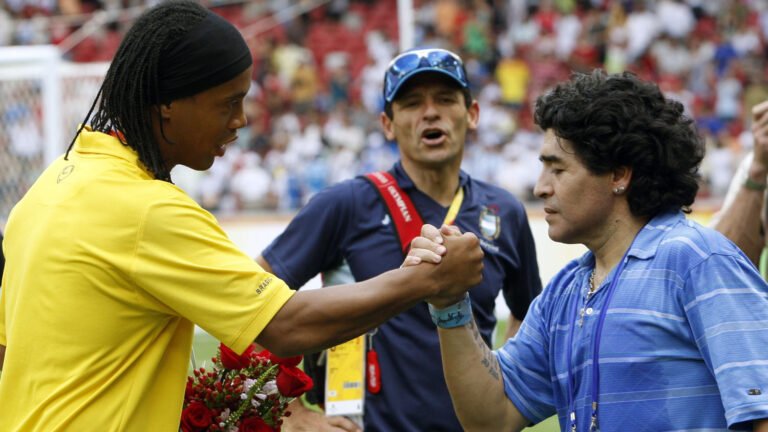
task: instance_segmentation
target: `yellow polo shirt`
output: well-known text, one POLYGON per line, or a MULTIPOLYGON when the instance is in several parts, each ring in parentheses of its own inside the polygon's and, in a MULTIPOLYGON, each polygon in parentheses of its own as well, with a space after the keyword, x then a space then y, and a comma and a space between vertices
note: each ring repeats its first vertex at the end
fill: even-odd
POLYGON ((172 183, 156 180, 144 169, 135 152, 108 135, 84 129, 67 161, 61 158, 48 167, 8 217, 4 247, 7 260, 0 296, 0 344, 8 346, 0 385, 0 431, 177 431, 195 323, 237 351, 245 350, 293 293, 283 282, 262 269, 232 243, 212 216, 172 183))

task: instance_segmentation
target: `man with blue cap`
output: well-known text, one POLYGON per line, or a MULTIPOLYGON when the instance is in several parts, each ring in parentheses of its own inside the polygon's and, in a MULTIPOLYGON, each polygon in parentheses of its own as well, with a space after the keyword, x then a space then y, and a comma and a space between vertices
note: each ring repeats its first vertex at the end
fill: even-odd
MULTIPOLYGON (((456 225, 461 231, 476 233, 485 254, 483 282, 470 290, 469 297, 454 298, 448 311, 421 302, 370 332, 366 340, 365 391, 362 410, 364 431, 461 431, 442 374, 440 350, 434 327, 460 325, 468 316, 475 315, 484 342, 490 345, 496 319, 494 312, 495 300, 500 292, 511 310, 509 335, 514 334, 529 305, 541 289, 533 239, 523 206, 508 191, 470 178, 460 167, 468 133, 477 128, 479 106, 472 97, 462 60, 454 53, 441 49, 419 49, 402 53, 391 61, 384 77, 385 110, 380 117, 386 139, 397 141, 401 158, 389 171, 370 174, 337 184, 316 195, 298 214, 283 233, 265 250, 257 262, 297 290, 317 274, 322 274, 324 285, 365 280, 399 266, 421 222, 437 225, 456 225)), ((354 423, 328 409, 330 392, 326 392, 326 417, 297 405, 285 424, 287 431, 358 430, 354 423)), ((305 361, 305 368, 315 364, 305 361)))
POLYGON ((3 275, 0 296, 0 429, 16 431, 97 431, 178 432, 185 385, 195 323, 240 354, 255 340, 281 357, 317 351, 364 333, 392 316, 426 300, 445 307, 481 280, 483 254, 474 235, 454 236, 446 241, 445 269, 423 265, 391 271, 361 283, 319 291, 294 293, 284 282, 266 272, 232 242, 211 215, 171 182, 170 170, 177 164, 204 171, 235 141, 238 129, 246 125, 243 102, 250 86, 252 70, 251 52, 236 27, 194 1, 168 1, 146 11, 129 30, 112 62, 93 105, 66 154, 52 163, 10 213, 3 244, 8 266, 3 275))

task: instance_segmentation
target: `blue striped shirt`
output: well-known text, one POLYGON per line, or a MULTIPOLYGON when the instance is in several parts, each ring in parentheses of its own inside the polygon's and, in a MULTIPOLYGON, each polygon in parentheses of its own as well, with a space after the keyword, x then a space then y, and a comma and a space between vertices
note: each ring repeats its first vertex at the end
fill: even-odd
MULTIPOLYGON (((600 385, 599 426, 602 431, 660 432, 665 431, 724 431, 728 428, 751 430, 751 420, 768 418, 768 286, 746 256, 721 234, 688 220, 680 212, 658 215, 640 231, 628 254, 627 262, 607 311, 600 348, 600 385)), ((589 252, 571 262, 555 276, 541 295, 534 301, 517 337, 509 341, 495 353, 501 366, 506 394, 525 417, 536 423, 556 413, 564 431, 568 412, 568 372, 567 347, 570 328, 575 324, 572 355, 578 430, 589 431, 592 376, 593 335, 599 315, 604 312, 607 287, 615 276, 615 268, 586 304, 583 324, 573 317, 574 303, 583 308, 590 273, 594 265, 594 255, 589 252)))

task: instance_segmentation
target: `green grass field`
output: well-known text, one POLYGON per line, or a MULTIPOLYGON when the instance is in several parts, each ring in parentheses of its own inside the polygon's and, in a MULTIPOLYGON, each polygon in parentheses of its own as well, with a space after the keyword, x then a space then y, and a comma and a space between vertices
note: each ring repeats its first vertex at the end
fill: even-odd
MULTIPOLYGON (((206 333, 202 332, 198 332, 195 336, 194 345, 194 350, 197 367, 208 367, 210 360, 216 353, 218 345, 218 341, 214 338, 206 333)), ((555 417, 553 417, 532 428, 527 428, 525 432, 555 432, 559 431, 559 426, 555 417)), ((506 330, 506 322, 500 322, 497 328, 497 337, 499 334, 503 335, 506 330)), ((500 337, 495 338, 499 343, 503 342, 500 337)))

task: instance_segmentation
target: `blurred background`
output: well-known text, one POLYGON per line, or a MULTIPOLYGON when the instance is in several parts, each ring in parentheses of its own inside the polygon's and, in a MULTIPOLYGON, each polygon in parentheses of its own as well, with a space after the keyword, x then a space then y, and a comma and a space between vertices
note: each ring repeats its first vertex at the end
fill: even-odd
MULTIPOLYGON (((463 168, 473 176, 508 189, 526 204, 535 238, 543 283, 584 248, 552 243, 531 191, 539 173, 538 151, 542 135, 532 122, 532 105, 540 94, 571 73, 603 68, 610 72, 630 71, 658 83, 668 96, 680 101, 697 124, 708 149, 702 168, 702 182, 693 217, 703 223, 717 210, 742 156, 752 147, 748 112, 755 103, 768 99, 768 0, 271 0, 223 1, 201 2, 236 25, 247 39, 255 61, 252 87, 246 102, 249 126, 240 132, 238 142, 205 173, 179 167, 172 172, 173 181, 215 214, 235 242, 254 257, 280 232, 297 209, 322 188, 365 172, 388 169, 398 157, 397 146, 383 137, 379 125, 383 73, 391 57, 404 49, 421 46, 443 47, 459 53, 465 60, 474 95, 480 103, 480 128, 467 141, 463 168)), ((1 0, 0 5, 0 228, 11 210, 47 164, 65 151, 97 92, 107 68, 125 32, 139 14, 159 0, 1 0)), ((195 343, 201 359, 209 358, 216 342, 202 332, 195 343)), ((535 429, 542 432, 558 430, 552 419, 535 429)))
MULTIPOLYGON (((177 168, 172 179, 208 209, 224 219, 244 215, 290 215, 319 190, 331 184, 371 170, 388 169, 397 157, 397 147, 382 136, 379 124, 382 74, 389 60, 401 49, 416 46, 438 46, 456 51, 465 59, 473 91, 481 106, 480 128, 467 142, 463 168, 473 176, 507 188, 535 211, 531 192, 539 171, 537 156, 541 133, 531 122, 531 108, 537 96, 574 71, 586 72, 598 67, 614 72, 629 70, 658 83, 669 96, 682 102, 706 139, 707 155, 702 167, 703 181, 696 207, 716 210, 741 157, 751 146, 748 112, 755 103, 768 98, 767 44, 768 26, 768 0, 637 0, 617 1, 595 0, 258 0, 250 1, 202 1, 206 5, 238 26, 250 45, 255 62, 252 88, 247 101, 248 127, 241 131, 238 143, 206 173, 177 168)), ((0 223, 46 165, 65 150, 88 109, 122 37, 138 14, 158 0, 4 0, 0 5, 0 223)))

